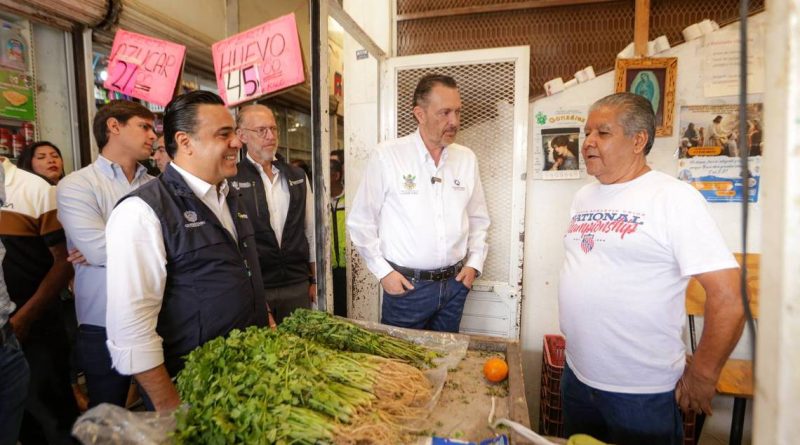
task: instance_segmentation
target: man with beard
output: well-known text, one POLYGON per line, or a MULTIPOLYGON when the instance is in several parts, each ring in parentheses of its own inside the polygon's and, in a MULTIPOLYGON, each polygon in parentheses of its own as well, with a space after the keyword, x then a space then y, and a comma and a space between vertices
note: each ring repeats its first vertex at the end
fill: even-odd
POLYGON ((237 121, 237 133, 247 149, 247 153, 239 163, 237 176, 231 180, 232 186, 239 191, 243 204, 254 228, 266 298, 276 322, 280 322, 298 308, 310 308, 316 297, 315 262, 313 212, 313 199, 306 174, 303 170, 287 163, 278 152, 278 129, 274 113, 265 105, 251 105, 241 109, 237 121))

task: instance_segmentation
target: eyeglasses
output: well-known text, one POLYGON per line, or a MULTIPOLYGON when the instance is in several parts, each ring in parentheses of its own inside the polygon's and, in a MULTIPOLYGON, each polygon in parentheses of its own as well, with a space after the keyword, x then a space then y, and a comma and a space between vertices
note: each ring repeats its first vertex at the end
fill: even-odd
POLYGON ((254 129, 239 127, 240 129, 250 131, 256 134, 260 138, 265 138, 270 131, 273 136, 277 136, 277 132, 278 128, 275 126, 271 126, 269 127, 259 127, 254 129))

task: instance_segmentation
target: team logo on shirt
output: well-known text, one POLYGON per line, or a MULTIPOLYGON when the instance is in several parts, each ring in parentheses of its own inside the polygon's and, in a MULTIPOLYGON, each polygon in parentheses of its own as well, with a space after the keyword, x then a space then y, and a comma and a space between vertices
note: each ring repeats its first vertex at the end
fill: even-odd
POLYGON ((416 188, 416 184, 415 182, 416 176, 412 174, 408 174, 403 176, 402 177, 404 181, 404 188, 409 191, 415 190, 416 188))
POLYGON ((594 235, 590 233, 589 233, 582 235, 581 242, 581 248, 584 252, 588 254, 593 248, 595 243, 594 242, 594 235))
POLYGON ((458 179, 454 179, 452 188, 457 191, 461 191, 465 190, 465 189, 464 185, 463 187, 460 180, 458 179))

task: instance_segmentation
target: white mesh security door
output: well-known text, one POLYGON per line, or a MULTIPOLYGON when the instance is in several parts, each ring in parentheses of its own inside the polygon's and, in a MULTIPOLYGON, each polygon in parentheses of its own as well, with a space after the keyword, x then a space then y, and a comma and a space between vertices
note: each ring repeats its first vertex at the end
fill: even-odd
POLYGON ((492 224, 488 236, 489 252, 482 275, 475 283, 467 301, 461 326, 462 332, 518 338, 523 249, 525 175, 527 136, 529 47, 512 47, 493 49, 422 55, 387 59, 381 71, 381 140, 405 136, 417 128, 411 103, 415 86, 421 76, 432 73, 446 74, 455 78, 459 86, 462 103, 461 128, 455 141, 470 148, 476 153, 492 224))

